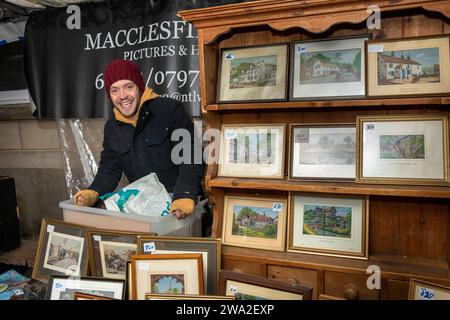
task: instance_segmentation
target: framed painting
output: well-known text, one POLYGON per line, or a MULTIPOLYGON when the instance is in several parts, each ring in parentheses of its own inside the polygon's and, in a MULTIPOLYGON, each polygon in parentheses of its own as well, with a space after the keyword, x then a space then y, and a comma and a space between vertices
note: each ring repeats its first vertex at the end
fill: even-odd
POLYGON ((226 195, 224 203, 223 236, 223 244, 244 247, 269 250, 281 251, 285 250, 286 227, 287 213, 287 199, 283 197, 246 197, 226 195))
POLYGON ((367 65, 367 97, 373 97, 425 96, 436 95, 448 95, 450 92, 450 75, 447 71, 450 67, 449 35, 418 37, 403 39, 395 39, 367 41, 366 45, 367 65))
POLYGON ((284 156, 285 124, 277 125, 278 124, 269 125, 228 125, 224 124, 222 127, 222 134, 220 146, 219 176, 232 177, 282 179, 284 176, 284 156))
POLYGON ((287 84, 288 44, 278 44, 274 45, 255 46, 242 48, 230 48, 222 49, 220 56, 218 81, 217 98, 217 103, 230 103, 260 101, 281 101, 286 100, 287 94, 287 84))
POLYGON ((423 281, 416 279, 411 278, 410 281, 408 300, 450 300, 450 287, 434 283, 423 281))
POLYGON ((153 254, 175 254, 198 253, 202 254, 203 274, 204 287, 206 294, 216 294, 217 290, 220 265, 221 265, 221 239, 215 238, 185 237, 164 237, 160 236, 156 237, 143 235, 138 237, 138 255, 153 254))
POLYGON ((357 117, 357 141, 358 153, 356 182, 363 183, 396 184, 437 185, 448 185, 448 150, 449 144, 448 115, 410 115, 398 116, 390 115, 388 116, 363 116, 357 117))
POLYGON ((235 300, 235 298, 230 296, 207 295, 174 295, 154 294, 146 294, 145 296, 145 300, 235 300))
POLYGON ((88 264, 88 257, 87 244, 85 240, 85 227, 79 225, 68 223, 62 221, 44 218, 41 224, 40 235, 33 269, 32 278, 37 280, 46 281, 50 275, 61 275, 84 276, 87 274, 88 264))
POLYGON ((304 285, 291 285, 280 281, 274 280, 259 276, 240 273, 222 270, 220 273, 220 294, 233 297, 237 300, 312 300, 312 288, 304 285))
POLYGON ((114 298, 107 297, 103 296, 100 296, 89 294, 79 292, 75 292, 74 296, 74 300, 114 300, 114 298))
POLYGON ((288 251, 352 258, 364 259, 368 259, 368 197, 354 196, 339 196, 339 197, 320 194, 311 194, 291 193, 290 196, 288 243, 288 251))
POLYGON ((321 40, 301 41, 294 41, 291 46, 290 101, 303 100, 340 99, 363 98, 365 94, 365 41, 370 39, 370 35, 359 36, 340 38, 333 38, 321 40))
POLYGON ((291 124, 290 129, 290 136, 289 179, 294 180, 350 180, 355 178, 356 166, 356 128, 354 124, 314 124, 310 125, 296 124, 291 124))
POLYGON ((176 294, 204 294, 203 281, 202 253, 191 253, 189 254, 160 254, 140 255, 132 256, 131 264, 132 280, 132 300, 145 300, 145 293, 176 294))
POLYGON ((60 276, 52 275, 49 279, 47 295, 48 300, 75 300, 75 293, 87 294, 106 298, 122 300, 124 299, 125 289, 125 281, 117 279, 109 279, 90 277, 85 277, 75 278, 68 276, 60 276))
POLYGON ((99 277, 114 279, 126 279, 126 261, 131 260, 131 256, 137 254, 137 237, 140 233, 98 229, 88 229, 86 232, 86 238, 88 243, 89 253, 89 260, 91 275, 99 277))

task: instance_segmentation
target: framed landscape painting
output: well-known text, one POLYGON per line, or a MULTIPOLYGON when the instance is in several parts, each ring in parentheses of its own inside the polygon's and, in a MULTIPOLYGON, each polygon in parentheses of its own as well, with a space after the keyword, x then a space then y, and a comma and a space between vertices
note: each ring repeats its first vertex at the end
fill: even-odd
POLYGON ((363 116, 357 117, 357 142, 358 148, 357 177, 356 182, 365 183, 377 183, 429 185, 448 185, 448 152, 449 146, 448 115, 404 115, 398 116, 390 115, 388 116, 363 116))
POLYGON ((417 37, 405 39, 395 39, 368 41, 366 46, 367 56, 367 97, 373 97, 421 96, 438 95, 448 95, 450 92, 450 75, 448 71, 450 67, 449 35, 441 35, 437 36, 417 37))
POLYGON ((312 180, 347 180, 355 178, 356 164, 356 128, 354 124, 334 124, 312 125, 292 124, 290 128, 291 135, 290 152, 289 179, 312 180))
POLYGON ((368 198, 360 196, 335 196, 319 194, 309 194, 291 193, 290 198, 288 244, 288 251, 297 252, 362 259, 368 259, 368 198))
POLYGON ((258 178, 281 179, 284 177, 284 156, 285 124, 262 125, 248 125, 238 124, 232 125, 224 124, 222 127, 222 133, 220 147, 219 176, 250 178, 258 178))
POLYGON ((285 245, 286 224, 287 210, 287 199, 282 197, 242 197, 225 195, 223 231, 223 244, 269 250, 284 251, 285 245))
POLYGON ((267 46, 256 46, 241 48, 230 48, 222 49, 220 57, 217 103, 225 103, 275 100, 280 101, 286 100, 287 94, 287 75, 288 53, 288 44, 278 44, 267 46))
POLYGON ((362 36, 306 41, 296 41, 292 43, 291 60, 290 86, 291 90, 290 95, 290 100, 337 99, 364 98, 365 94, 365 41, 369 39, 370 35, 362 35, 362 36))
POLYGON ((38 280, 47 281, 50 275, 64 275, 83 276, 87 274, 88 264, 88 257, 87 244, 85 240, 85 227, 57 220, 49 219, 42 220, 38 247, 34 264, 32 278, 38 280))

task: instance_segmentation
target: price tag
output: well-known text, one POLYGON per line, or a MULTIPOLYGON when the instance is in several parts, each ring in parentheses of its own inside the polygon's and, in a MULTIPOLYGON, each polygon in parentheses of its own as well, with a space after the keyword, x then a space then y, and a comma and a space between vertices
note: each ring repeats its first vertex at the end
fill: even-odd
POLYGON ((273 205, 273 211, 276 212, 281 212, 282 210, 283 205, 282 203, 274 202, 273 205))
POLYGON ((93 236, 94 240, 95 241, 96 241, 100 242, 101 240, 101 236, 99 235, 95 235, 93 236))
POLYGON ((53 233, 54 232, 54 228, 56 228, 52 225, 47 225, 47 232, 49 233, 53 233))
POLYGON ((228 52, 227 54, 226 52, 225 59, 229 60, 233 60, 234 58, 234 54, 233 54, 230 52, 228 52))
POLYGON ((237 134, 236 130, 226 130, 225 133, 225 137, 227 140, 231 139, 235 139, 237 138, 237 134))
POLYGON ((145 253, 156 251, 156 247, 154 242, 148 242, 143 244, 143 248, 145 253))
POLYGON ((370 44, 372 45, 368 45, 368 52, 384 52, 384 45, 370 44))
POLYGON ((307 50, 307 49, 306 45, 299 45, 295 48, 297 49, 297 54, 306 54, 307 50))
POLYGON ((238 289, 236 287, 230 286, 230 292, 234 294, 234 295, 238 293, 238 289))
POLYGON ((64 289, 64 285, 62 283, 58 282, 56 282, 55 285, 55 289, 64 289))
POLYGON ((15 289, 14 292, 14 293, 16 296, 23 295, 24 294, 23 290, 19 289, 15 289))
POLYGON ((420 297, 424 300, 434 300, 435 292, 434 290, 427 288, 420 288, 420 297))
POLYGON ((139 270, 142 271, 149 271, 149 264, 147 263, 142 263, 140 264, 139 265, 139 270))

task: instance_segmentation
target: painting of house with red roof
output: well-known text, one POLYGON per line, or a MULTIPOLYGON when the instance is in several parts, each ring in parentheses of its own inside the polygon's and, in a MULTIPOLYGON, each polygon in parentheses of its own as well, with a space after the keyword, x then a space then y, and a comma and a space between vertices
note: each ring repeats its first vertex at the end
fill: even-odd
POLYGON ((278 216, 278 212, 274 211, 273 208, 269 208, 249 206, 235 205, 233 208, 233 226, 232 233, 233 235, 254 237, 272 239, 277 239, 278 216))

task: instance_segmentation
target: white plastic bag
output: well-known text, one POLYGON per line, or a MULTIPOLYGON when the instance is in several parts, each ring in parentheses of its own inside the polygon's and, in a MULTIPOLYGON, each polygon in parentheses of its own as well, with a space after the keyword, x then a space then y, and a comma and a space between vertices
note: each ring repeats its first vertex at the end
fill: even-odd
POLYGON ((170 214, 169 210, 172 199, 162 183, 160 183, 156 174, 152 172, 149 175, 145 176, 129 185, 105 200, 104 201, 107 210, 150 216, 162 216, 170 214))

